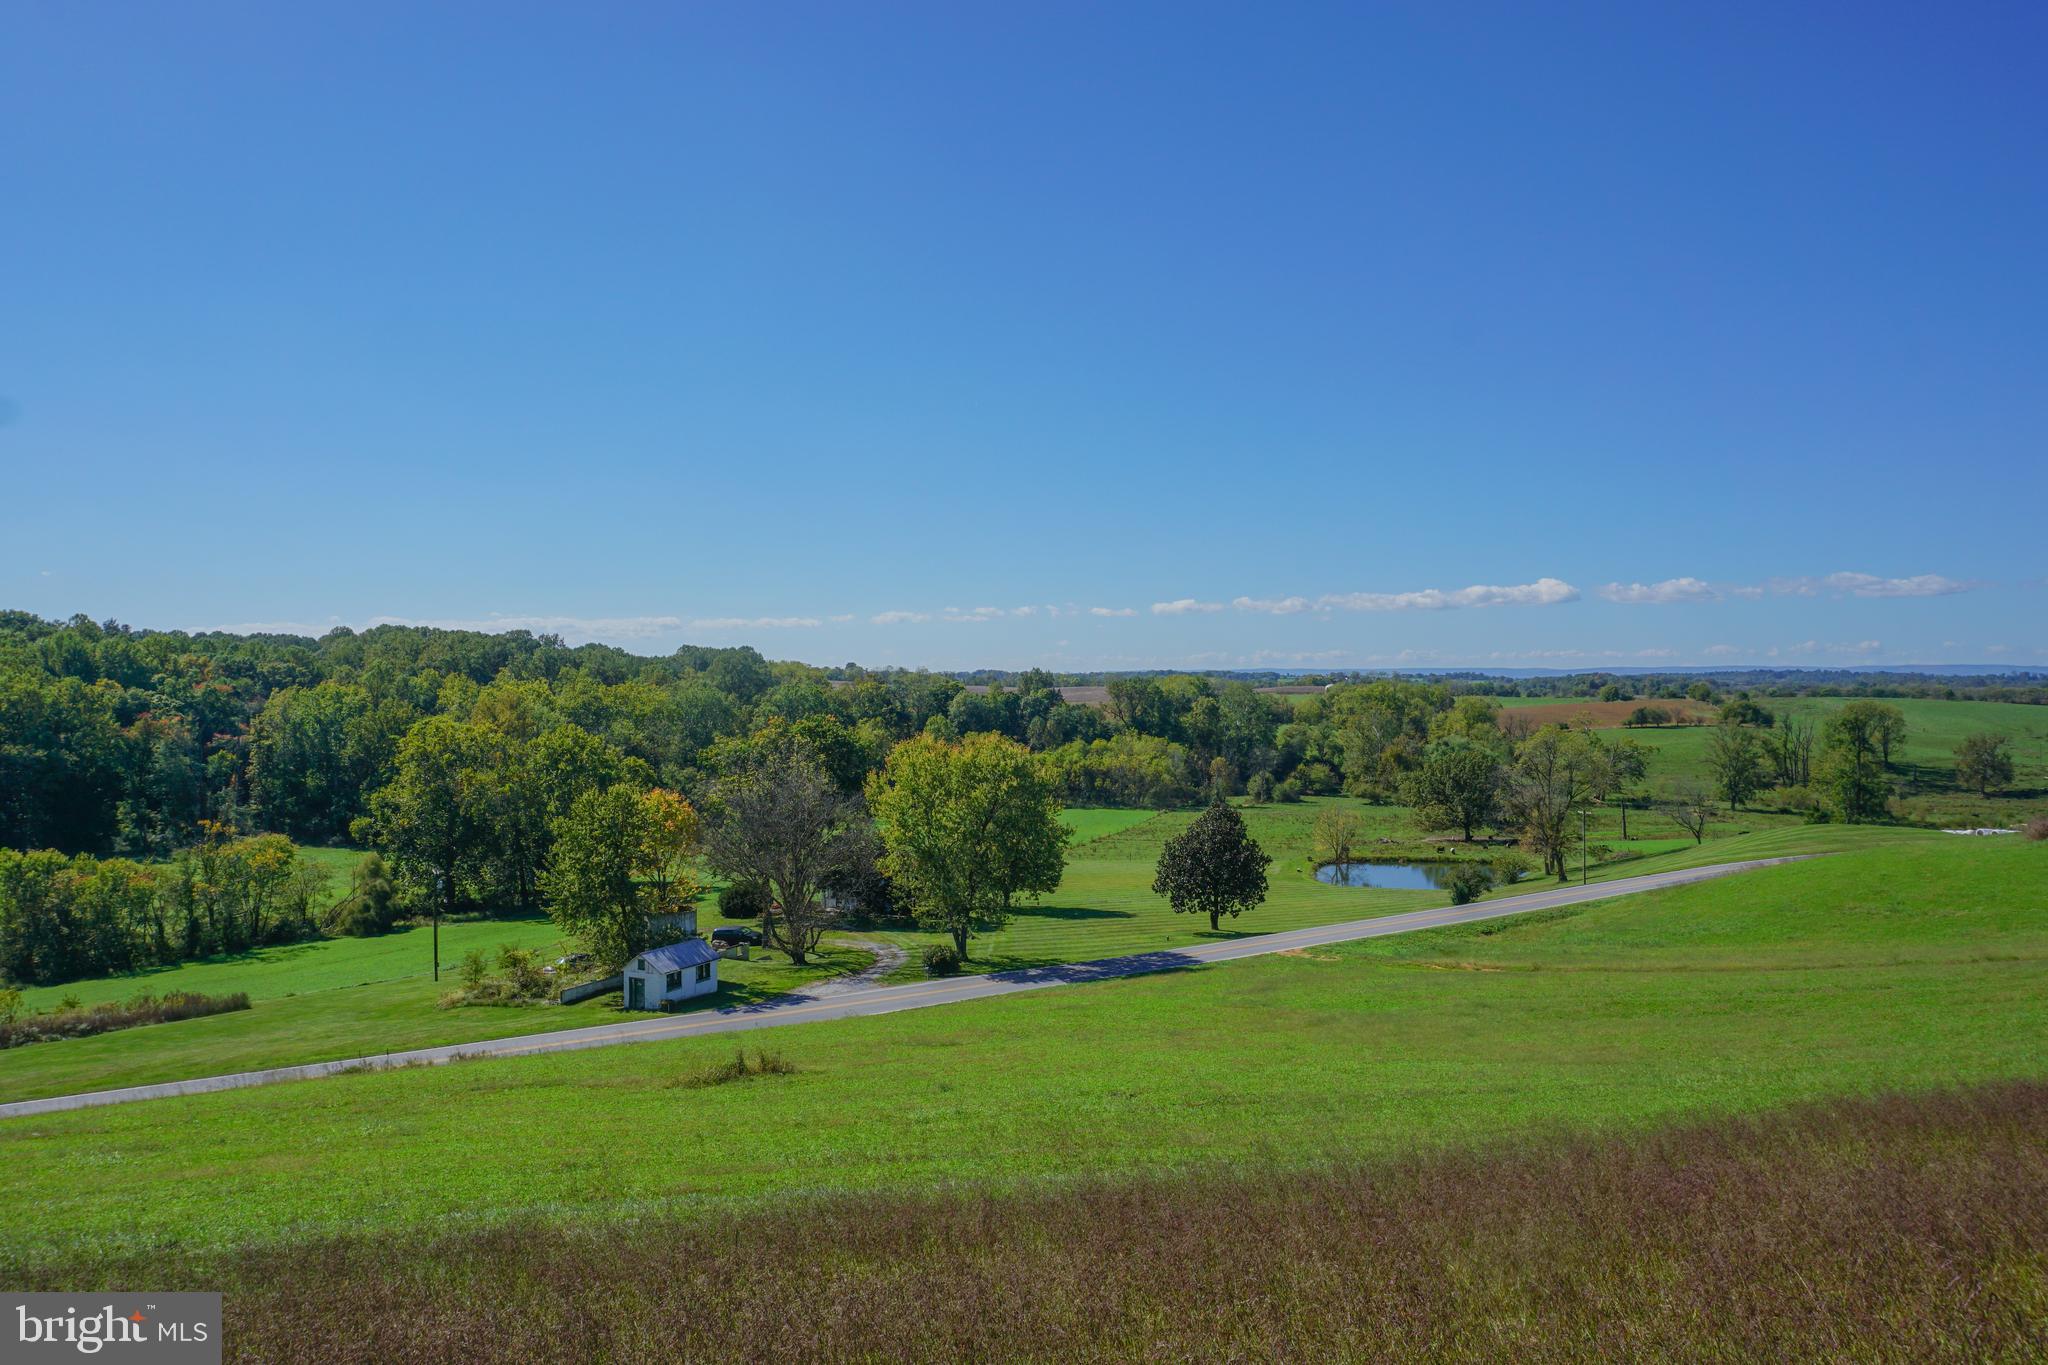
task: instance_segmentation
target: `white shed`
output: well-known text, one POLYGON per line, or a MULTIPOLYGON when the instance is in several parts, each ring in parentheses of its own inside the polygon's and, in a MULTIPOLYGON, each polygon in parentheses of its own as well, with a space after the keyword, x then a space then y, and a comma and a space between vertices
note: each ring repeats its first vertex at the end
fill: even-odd
POLYGON ((623 1001, 628 1010, 671 1009, 683 1001, 718 990, 718 955, 703 940, 691 939, 641 953, 629 960, 622 973, 623 1001))

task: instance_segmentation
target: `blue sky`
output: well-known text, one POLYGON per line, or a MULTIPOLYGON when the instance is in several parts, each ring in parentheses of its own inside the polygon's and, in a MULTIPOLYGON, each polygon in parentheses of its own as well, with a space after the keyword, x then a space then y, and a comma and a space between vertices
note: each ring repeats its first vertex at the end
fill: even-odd
POLYGON ((2048 666, 2043 542, 2048 434, 2048 11, 2037 5, 287 5, 13 4, 0 43, 0 605, 177 627, 498 621, 657 652, 689 639, 821 662, 1070 667, 1960 662, 2048 666))

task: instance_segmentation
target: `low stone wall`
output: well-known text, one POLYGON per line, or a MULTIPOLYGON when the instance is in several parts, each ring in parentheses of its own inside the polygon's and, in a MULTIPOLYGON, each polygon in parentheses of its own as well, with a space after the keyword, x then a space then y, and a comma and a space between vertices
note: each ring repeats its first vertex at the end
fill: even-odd
POLYGON ((565 988, 560 992, 559 1001, 563 1005, 572 1004, 598 995, 622 990, 624 974, 620 973, 602 979, 565 988))

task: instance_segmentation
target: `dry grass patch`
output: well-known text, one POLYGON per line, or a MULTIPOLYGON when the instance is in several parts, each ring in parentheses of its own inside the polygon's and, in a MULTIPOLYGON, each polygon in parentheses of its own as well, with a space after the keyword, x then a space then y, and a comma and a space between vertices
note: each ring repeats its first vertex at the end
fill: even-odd
POLYGON ((1010 1197, 967 1191, 773 1205, 703 1217, 541 1222, 451 1231, 422 1246, 408 1233, 209 1255, 184 1252, 38 1267, 9 1277, 23 1289, 140 1282, 225 1290, 227 1359, 335 1363, 506 1359, 1069 1360, 2039 1360, 2048 1349, 2048 1083, 2011 1083, 1966 1091, 1848 1100, 1625 1137, 1568 1139, 1275 1176, 1267 1172, 1071 1185, 1010 1197))

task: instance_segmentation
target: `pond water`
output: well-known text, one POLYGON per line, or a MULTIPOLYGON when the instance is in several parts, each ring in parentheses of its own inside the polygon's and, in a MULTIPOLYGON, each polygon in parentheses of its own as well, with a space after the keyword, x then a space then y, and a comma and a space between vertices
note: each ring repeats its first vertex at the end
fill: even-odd
POLYGON ((1317 869, 1316 878, 1325 884, 1383 889, 1432 890, 1444 888, 1450 875, 1459 864, 1450 862, 1382 863, 1353 862, 1345 864, 1324 864, 1317 869))

